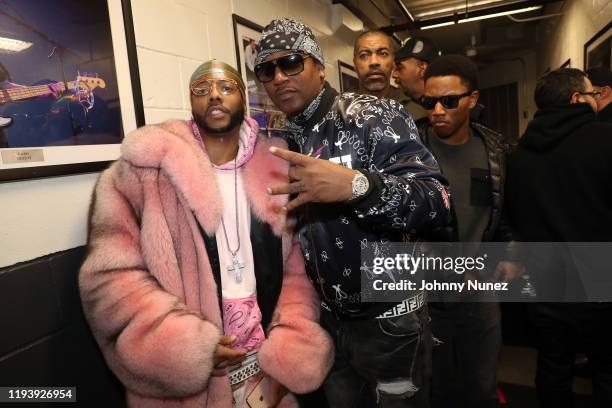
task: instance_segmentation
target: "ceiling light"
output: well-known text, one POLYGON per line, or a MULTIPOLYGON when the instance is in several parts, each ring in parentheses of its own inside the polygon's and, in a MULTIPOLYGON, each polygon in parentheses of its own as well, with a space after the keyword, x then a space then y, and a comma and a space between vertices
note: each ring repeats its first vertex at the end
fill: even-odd
MULTIPOLYGON (((465 2, 464 4, 457 4, 459 5, 443 8, 433 10, 415 14, 416 18, 421 19, 425 17, 447 13, 453 14, 450 12, 459 11, 464 11, 466 8, 465 2)), ((473 9, 475 7, 497 3, 498 3, 504 0, 485 0, 481 1, 475 2, 470 2, 468 5, 469 9, 473 9)))
POLYGON ((409 17, 413 22, 415 19, 413 15, 411 13, 406 7, 403 3, 402 0, 399 0, 398 3, 402 9, 409 17))
POLYGON ((447 22, 420 27, 421 30, 431 29, 446 26, 453 25, 456 23, 451 21, 452 22, 447 22))
POLYGON ((530 7, 514 10, 496 13, 490 14, 474 17, 470 17, 466 19, 462 19, 457 22, 462 23, 481 20, 486 19, 502 16, 528 12, 541 9, 542 7, 541 5, 537 6, 530 7))
POLYGON ((11 53, 15 53, 20 52, 34 45, 30 42, 23 41, 4 37, 0 37, 0 52, 11 53))
MULTIPOLYGON (((457 21, 459 24, 468 22, 481 20, 503 16, 508 15, 523 13, 527 12, 541 9, 543 7, 540 5, 536 6, 502 12, 490 14, 474 17, 464 18, 457 21)), ((421 30, 435 28, 455 24, 455 21, 445 22, 436 24, 428 25, 420 27, 421 30)))

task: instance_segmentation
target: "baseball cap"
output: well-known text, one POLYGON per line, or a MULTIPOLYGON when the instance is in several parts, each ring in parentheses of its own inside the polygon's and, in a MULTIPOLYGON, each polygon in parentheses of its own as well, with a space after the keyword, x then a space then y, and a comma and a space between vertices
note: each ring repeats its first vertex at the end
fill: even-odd
POLYGON ((586 74, 593 86, 603 87, 607 86, 612 87, 612 71, 604 67, 595 67, 597 68, 592 68, 586 71, 586 74))
POLYGON ((403 41, 400 49, 395 52, 395 60, 398 61, 411 57, 430 63, 434 59, 441 54, 441 53, 437 46, 429 39, 422 37, 408 37, 403 41))

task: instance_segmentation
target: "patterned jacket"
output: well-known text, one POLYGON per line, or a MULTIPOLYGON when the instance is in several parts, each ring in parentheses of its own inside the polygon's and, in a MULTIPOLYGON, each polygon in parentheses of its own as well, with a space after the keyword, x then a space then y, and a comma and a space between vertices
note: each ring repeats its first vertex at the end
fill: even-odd
POLYGON ((321 159, 325 159, 361 171, 368 177, 370 188, 366 195, 352 203, 310 204, 303 207, 298 216, 299 236, 308 274, 327 307, 340 313, 354 317, 374 317, 394 305, 386 303, 361 303, 361 273, 369 279, 374 279, 369 266, 361 261, 361 250, 372 244, 378 253, 389 252, 389 243, 417 238, 426 232, 446 226, 449 214, 449 199, 444 180, 432 155, 422 144, 413 120, 400 104, 392 100, 348 93, 340 95, 326 83, 324 89, 305 111, 288 121, 289 145, 292 150, 321 159))

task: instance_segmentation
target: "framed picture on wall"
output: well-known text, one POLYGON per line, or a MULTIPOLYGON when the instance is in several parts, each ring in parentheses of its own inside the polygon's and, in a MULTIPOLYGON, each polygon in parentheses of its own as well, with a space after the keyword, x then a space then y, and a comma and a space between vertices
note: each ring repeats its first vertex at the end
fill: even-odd
POLYGON ((340 92, 357 92, 359 83, 358 77, 356 72, 353 66, 342 61, 338 59, 338 61, 340 92))
POLYGON ((256 46, 260 38, 263 27, 233 13, 232 18, 234 31, 237 66, 247 87, 247 96, 250 116, 254 118, 259 124, 260 131, 268 136, 282 136, 285 131, 285 115, 279 110, 275 106, 267 94, 262 83, 258 81, 254 73, 254 65, 257 54, 256 46))
POLYGON ((612 22, 609 22, 606 26, 591 38, 584 46, 584 70, 601 66, 612 70, 612 22))
POLYGON ((74 0, 3 0, 0 10, 0 181, 11 181, 97 171, 106 167, 119 156, 119 148, 124 134, 144 124, 144 118, 130 0, 92 0, 85 2, 74 0))

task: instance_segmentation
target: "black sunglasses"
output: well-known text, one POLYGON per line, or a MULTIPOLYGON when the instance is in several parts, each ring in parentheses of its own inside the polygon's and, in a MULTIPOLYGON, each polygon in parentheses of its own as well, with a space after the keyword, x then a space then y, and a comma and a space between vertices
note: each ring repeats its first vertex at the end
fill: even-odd
POLYGON ((445 109, 456 109, 458 106, 459 100, 464 97, 469 96, 473 93, 473 91, 469 91, 462 94, 454 95, 448 95, 437 97, 423 96, 421 99, 421 104, 424 109, 429 110, 433 110, 439 101, 445 109))
POLYGON ((257 64, 254 70, 256 77, 263 83, 271 82, 274 78, 277 65, 281 71, 287 76, 292 76, 301 73, 304 69, 304 60, 310 57, 309 55, 294 54, 290 54, 278 58, 257 64))

